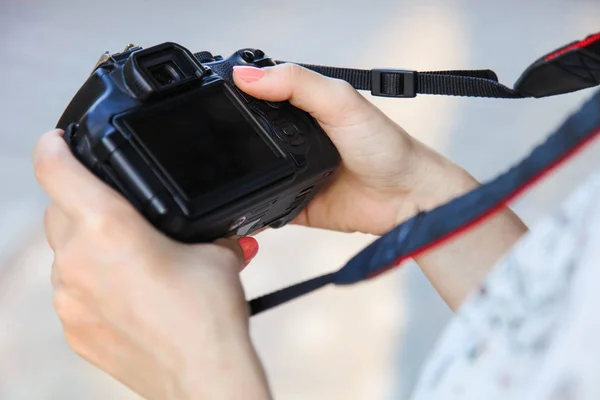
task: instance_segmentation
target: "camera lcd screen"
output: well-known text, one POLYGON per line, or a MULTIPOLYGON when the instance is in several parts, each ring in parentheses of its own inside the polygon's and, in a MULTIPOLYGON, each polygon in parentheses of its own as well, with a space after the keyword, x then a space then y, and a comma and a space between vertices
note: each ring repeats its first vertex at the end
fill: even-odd
POLYGON ((147 110, 142 114, 131 115, 124 118, 128 127, 178 188, 191 201, 229 186, 235 192, 248 191, 251 179, 267 175, 273 176, 274 172, 289 166, 286 160, 269 146, 227 95, 223 86, 219 84, 203 89, 193 96, 177 101, 147 110))

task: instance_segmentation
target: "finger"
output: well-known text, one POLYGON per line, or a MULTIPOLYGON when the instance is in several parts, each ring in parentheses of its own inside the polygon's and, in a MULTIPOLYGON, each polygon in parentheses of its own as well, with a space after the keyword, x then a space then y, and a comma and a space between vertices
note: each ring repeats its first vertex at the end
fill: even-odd
POLYGON ((215 241, 214 243, 220 246, 225 247, 233 251, 242 261, 243 266, 242 269, 245 268, 256 255, 258 251, 258 243, 255 238, 250 237, 247 236, 239 238, 233 239, 234 238, 220 239, 215 241))
POLYGON ((256 255, 257 255, 259 248, 258 242, 255 238, 248 236, 239 238, 238 243, 242 250, 244 259, 244 266, 247 266, 256 255))
POLYGON ((51 203, 47 208, 44 217, 44 228, 45 234, 51 249, 55 251, 63 246, 70 237, 71 225, 71 221, 67 216, 55 203, 51 203))
POLYGON ((36 144, 33 154, 34 169, 36 178, 42 187, 61 210, 70 217, 80 217, 85 211, 103 209, 122 200, 113 190, 90 172, 76 159, 68 148, 66 143, 61 136, 63 131, 53 130, 43 135, 36 144))
POLYGON ((291 104, 309 113, 315 118, 326 125, 335 126, 343 121, 344 124, 352 124, 366 117, 373 108, 370 103, 345 81, 329 78, 295 64, 285 63, 273 67, 259 68, 247 66, 234 66, 234 82, 240 89, 254 97, 270 101, 280 101, 289 100, 291 104))

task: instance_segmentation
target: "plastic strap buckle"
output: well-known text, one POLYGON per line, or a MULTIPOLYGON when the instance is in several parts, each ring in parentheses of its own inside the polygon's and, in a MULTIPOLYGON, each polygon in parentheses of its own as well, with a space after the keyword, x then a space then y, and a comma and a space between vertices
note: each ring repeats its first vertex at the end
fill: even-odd
POLYGON ((372 96, 402 98, 412 98, 416 97, 416 71, 410 70, 386 69, 371 69, 371 92, 372 96), (393 85, 393 87, 389 87, 389 85, 384 85, 384 77, 387 75, 397 75, 397 84, 393 85))

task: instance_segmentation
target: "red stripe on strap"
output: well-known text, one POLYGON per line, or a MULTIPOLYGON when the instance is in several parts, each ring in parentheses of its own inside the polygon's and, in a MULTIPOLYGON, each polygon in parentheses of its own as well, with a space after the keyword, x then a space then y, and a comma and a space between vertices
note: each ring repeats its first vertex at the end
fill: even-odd
POLYGON ((545 61, 549 61, 563 54, 572 50, 579 49, 587 46, 595 42, 600 40, 600 33, 592 35, 581 41, 568 46, 564 48, 558 50, 552 53, 545 57, 545 61))
MULTIPOLYGON (((526 183, 494 207, 490 209, 484 214, 462 226, 458 230, 454 231, 448 235, 428 244, 421 248, 400 257, 387 267, 380 270, 368 277, 370 279, 374 278, 398 266, 409 259, 414 258, 419 255, 441 245, 446 242, 458 236, 462 233, 472 228, 493 215, 505 207, 512 200, 517 197, 540 180, 545 176, 564 162, 576 154, 590 143, 598 136, 600 136, 600 127, 589 136, 568 152, 564 154, 552 164, 534 178, 526 183)), ((598 36, 600 38, 600 33, 598 36)))

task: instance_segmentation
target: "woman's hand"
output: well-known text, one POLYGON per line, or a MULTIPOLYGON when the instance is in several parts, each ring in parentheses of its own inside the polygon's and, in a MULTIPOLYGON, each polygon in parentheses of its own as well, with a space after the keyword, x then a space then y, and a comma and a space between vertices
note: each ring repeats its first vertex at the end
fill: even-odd
POLYGON ((55 309, 63 325, 66 338, 70 346, 80 355, 148 399, 269 399, 266 380, 249 338, 247 305, 238 275, 244 264, 243 252, 238 243, 232 240, 221 240, 213 244, 186 245, 172 241, 152 227, 126 200, 90 173, 72 156, 58 130, 44 135, 37 144, 34 154, 35 175, 52 200, 45 216, 45 229, 49 243, 55 254, 52 270, 55 309))
POLYGON ((476 181, 460 168, 407 134, 404 130, 344 81, 328 78, 293 64, 283 64, 278 66, 261 69, 243 66, 233 68, 236 86, 254 97, 271 101, 289 100, 293 105, 310 113, 322 126, 342 155, 342 165, 330 186, 322 191, 305 209, 294 223, 344 232, 360 232, 378 235, 385 233, 420 210, 429 209, 477 185, 476 181))
MULTIPOLYGON (((383 234, 421 210, 431 209, 477 186, 478 182, 462 169, 413 138, 345 82, 328 78, 293 64, 283 64, 261 69, 249 67, 235 67, 234 79, 238 87, 254 97, 271 101, 289 100, 293 105, 310 113, 321 125, 342 155, 342 166, 330 186, 321 192, 296 219, 296 223, 321 228, 346 232, 356 231, 378 235, 383 234)), ((437 290, 452 308, 456 309, 467 295, 477 286, 497 261, 528 229, 508 208, 483 224, 438 248, 419 256, 416 261, 437 290)))

